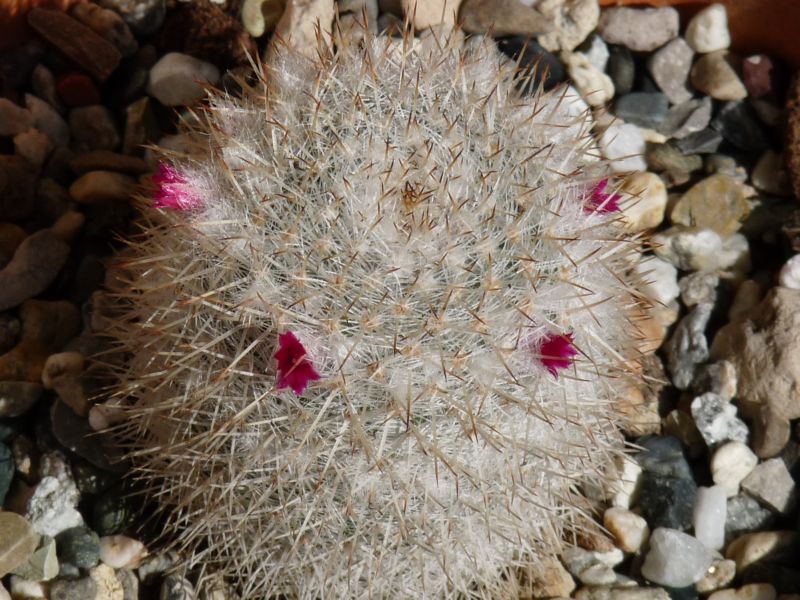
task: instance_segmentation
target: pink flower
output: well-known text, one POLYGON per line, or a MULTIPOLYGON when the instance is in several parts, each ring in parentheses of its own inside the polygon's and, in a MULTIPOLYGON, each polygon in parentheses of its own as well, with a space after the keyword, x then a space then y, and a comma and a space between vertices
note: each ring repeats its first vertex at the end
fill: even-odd
POLYGON ((298 396, 304 391, 310 381, 319 380, 320 376, 308 359, 304 346, 292 332, 287 332, 279 336, 279 349, 274 356, 278 363, 278 376, 277 389, 283 389, 290 387, 298 396))
POLYGON ((584 212, 591 213, 596 211, 605 213, 618 212, 620 208, 618 203, 620 198, 618 194, 606 194, 605 190, 609 179, 605 178, 598 182, 595 186, 588 194, 584 196, 584 212))
POLYGON ((188 182, 186 178, 173 167, 164 163, 160 163, 157 173, 152 177, 152 181, 156 188, 153 194, 153 208, 166 208, 176 210, 191 210, 201 207, 203 202, 199 194, 188 182))
POLYGON ((540 343, 535 351, 535 356, 548 371, 557 379, 558 377, 558 371, 568 368, 573 362, 572 358, 579 353, 573 345, 573 337, 571 333, 564 335, 549 333, 545 337, 540 343))

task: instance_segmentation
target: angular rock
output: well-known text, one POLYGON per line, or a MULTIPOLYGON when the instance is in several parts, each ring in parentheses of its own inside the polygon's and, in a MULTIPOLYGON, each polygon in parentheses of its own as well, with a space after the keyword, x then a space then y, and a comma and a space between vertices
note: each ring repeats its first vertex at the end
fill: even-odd
POLYGON ((751 98, 759 98, 770 94, 773 90, 772 76, 774 72, 774 65, 769 56, 762 54, 756 54, 745 58, 742 64, 742 69, 743 81, 751 98))
POLYGON ((95 567, 90 569, 89 574, 90 579, 96 584, 100 598, 106 598, 110 600, 125 600, 124 595, 124 589, 122 584, 116 576, 114 570, 110 567, 104 564, 99 564, 95 567))
POLYGON ((686 38, 689 45, 696 51, 700 53, 707 53, 729 48, 731 40, 728 28, 726 8, 721 4, 712 4, 697 13, 690 21, 686 30, 686 38))
POLYGON ((692 94, 687 86, 687 82, 692 63, 694 52, 683 38, 677 37, 652 54, 648 61, 648 69, 655 82, 672 104, 680 104, 691 100, 692 94))
POLYGON ((679 291, 677 280, 677 269, 671 264, 656 257, 648 256, 634 267, 634 272, 639 280, 638 289, 647 295, 649 299, 666 306, 673 302, 678 297, 679 291))
POLYGON ((709 154, 717 151, 723 140, 722 135, 717 131, 711 128, 708 128, 688 134, 676 142, 676 147, 685 154, 709 154))
POLYGON ((800 349, 795 331, 795 324, 800 316, 800 291, 777 286, 770 290, 762 302, 748 313, 741 321, 725 325, 715 336, 711 349, 711 357, 728 360, 735 365, 739 377, 738 390, 740 408, 745 416, 756 416, 762 405, 766 405, 778 415, 788 419, 800 418, 800 349))
POLYGON ((733 581, 736 574, 736 564, 734 561, 725 559, 715 559, 712 564, 707 573, 701 580, 696 583, 696 590, 700 593, 709 593, 724 587, 733 581))
POLYGON ((691 69, 691 83, 699 90, 715 99, 730 101, 741 100, 747 97, 747 90, 729 61, 727 51, 721 50, 701 56, 691 69))
POLYGON ((30 581, 49 581, 58 575, 59 571, 59 565, 56 553, 56 547, 55 540, 51 538, 45 537, 40 544, 38 548, 25 563, 13 570, 14 574, 30 581))
POLYGON ((727 504, 726 533, 727 540, 745 533, 751 533, 770 529, 778 516, 772 511, 763 507, 753 498, 744 494, 739 494, 728 499, 727 504))
POLYGON ((682 587, 690 585, 700 580, 705 574, 713 559, 711 553, 698 540, 691 536, 681 532, 665 528, 656 528, 650 537, 650 547, 642 567, 642 575, 657 584, 672 587, 682 587))
POLYGON ((74 579, 58 579, 51 585, 50 590, 49 600, 74 600, 78 599, 85 600, 101 600, 98 594, 98 589, 96 583, 89 577, 74 579))
POLYGON ((742 480, 741 485, 743 491, 755 498, 764 505, 777 513, 786 515, 794 507, 796 499, 795 483, 783 460, 779 458, 773 458, 758 465, 742 480))
POLYGON ((80 494, 68 469, 61 458, 62 464, 48 471, 44 467, 55 462, 57 464, 56 454, 50 461, 51 455, 43 456, 41 469, 44 473, 34 490, 33 494, 28 503, 26 515, 36 532, 42 535, 54 537, 63 531, 83 524, 83 519, 80 513, 75 509, 80 499, 80 494))
POLYGON ((710 124, 712 109, 712 101, 708 96, 701 99, 692 99, 672 107, 658 130, 662 133, 677 140, 681 140, 690 135, 704 130, 710 124))
POLYGON ((652 438, 639 443, 646 451, 636 457, 643 469, 637 503, 648 523, 655 527, 669 527, 675 529, 685 530, 691 527, 694 502, 697 488, 679 442, 674 438, 652 438))
POLYGON ((705 335, 705 329, 710 318, 713 306, 708 304, 699 304, 682 319, 676 327, 672 336, 665 346, 666 362, 672 378, 673 383, 678 389, 685 390, 689 388, 694 377, 696 366, 708 359, 708 347, 705 335))
POLYGON ((465 32, 472 33, 484 33, 491 32, 492 36, 520 35, 537 36, 554 30, 554 23, 552 19, 545 16, 537 8, 524 4, 518 0, 500 0, 490 3, 480 0, 463 0, 459 10, 459 21, 465 32))
POLYGON ((616 546, 625 552, 636 553, 640 549, 647 540, 649 536, 649 528, 646 521, 640 516, 628 510, 615 507, 606 510, 603 517, 603 526, 614 536, 616 546))
POLYGON ((724 539, 726 516, 726 491, 718 485, 712 487, 699 487, 695 503, 693 520, 695 537, 709 549, 720 550, 724 545, 724 539))
POLYGON ((75 19, 62 12, 35 8, 28 12, 27 20, 30 26, 46 40, 66 56, 99 80, 104 82, 117 67, 121 59, 121 54, 114 45, 75 19))
POLYGON ((43 229, 29 236, 20 244, 11 261, 0 272, 0 311, 17 306, 22 302, 44 291, 53 281, 66 261, 71 248, 49 229, 43 229))
POLYGON ((711 127, 719 132, 723 138, 738 148, 749 153, 761 152, 767 149, 769 145, 763 129, 750 106, 745 102, 728 102, 721 107, 712 122, 711 127))
POLYGON ((658 129, 666 118, 669 106, 669 102, 666 96, 659 92, 632 92, 622 96, 618 96, 614 105, 614 114, 620 119, 638 126, 650 129, 658 129))
POLYGON ((35 551, 39 538, 27 520, 18 514, 8 511, 0 511, 0 531, 4 532, 0 540, 0 578, 4 576, 27 561, 35 551))
POLYGON ((552 52, 560 50, 565 51, 574 50, 596 28, 600 14, 598 4, 592 0, 547 0, 536 3, 536 7, 543 15, 554 23, 554 30, 538 37, 539 41, 544 48, 552 52))
POLYGON ((732 404, 713 392, 708 392, 693 399, 691 406, 692 413, 697 427, 709 448, 713 448, 722 442, 731 441, 747 442, 749 431, 746 424, 736 416, 737 411, 736 406, 732 404))
POLYGON ((677 36, 679 27, 679 14, 674 8, 646 9, 638 9, 623 7, 613 7, 603 11, 598 26, 598 31, 605 41, 612 44, 621 44, 632 50, 646 52, 655 50, 677 36))

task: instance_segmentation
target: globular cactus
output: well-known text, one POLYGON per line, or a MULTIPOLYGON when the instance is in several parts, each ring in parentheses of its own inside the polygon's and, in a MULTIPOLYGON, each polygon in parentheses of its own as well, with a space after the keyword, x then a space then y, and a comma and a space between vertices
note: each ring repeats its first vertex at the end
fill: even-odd
POLYGON ((126 414, 116 433, 128 444, 137 477, 161 507, 173 541, 203 573, 221 573, 233 580, 244 598, 503 598, 512 596, 520 572, 531 577, 590 521, 584 490, 604 485, 623 444, 613 395, 635 355, 637 294, 628 273, 641 248, 615 225, 618 198, 605 191, 604 168, 591 139, 589 109, 570 89, 524 97, 516 92, 519 76, 490 40, 429 37, 422 39, 370 38, 310 61, 284 52, 255 87, 245 84, 240 98, 218 93, 187 134, 197 146, 189 153, 166 153, 136 234, 121 259, 110 333, 127 358, 118 364, 116 395, 126 414))

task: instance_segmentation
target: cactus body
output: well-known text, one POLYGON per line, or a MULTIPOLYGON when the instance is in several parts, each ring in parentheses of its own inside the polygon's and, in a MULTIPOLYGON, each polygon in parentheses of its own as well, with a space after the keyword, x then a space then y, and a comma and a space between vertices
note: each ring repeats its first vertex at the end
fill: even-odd
POLYGON ((117 375, 126 418, 118 434, 129 444, 138 477, 153 491, 190 562, 232 578, 245 598, 505 598, 515 594, 518 570, 532 574, 583 522, 588 505, 580 490, 602 483, 622 442, 612 402, 616 382, 625 375, 636 331, 628 319, 636 302, 625 271, 639 247, 619 234, 598 181, 604 172, 589 135, 588 108, 569 91, 522 98, 515 90, 514 72, 489 41, 472 40, 461 46, 432 36, 425 40, 375 38, 312 62, 285 54, 263 83, 238 97, 216 96, 193 134, 197 151, 170 155, 155 192, 157 208, 147 208, 122 263, 127 285, 120 288, 110 332, 127 356, 117 375))

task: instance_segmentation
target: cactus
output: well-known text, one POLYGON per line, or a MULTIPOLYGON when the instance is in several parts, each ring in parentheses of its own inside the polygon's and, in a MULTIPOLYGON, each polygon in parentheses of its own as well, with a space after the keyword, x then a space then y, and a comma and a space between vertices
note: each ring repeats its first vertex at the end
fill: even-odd
POLYGON ((617 227, 617 196, 606 192, 605 170, 590 136, 591 114, 571 89, 523 96, 517 92, 520 74, 489 40, 430 36, 425 39, 372 37, 309 60, 284 51, 264 77, 235 96, 218 92, 186 132, 195 144, 190 152, 166 151, 130 245, 120 258, 109 334, 127 358, 117 364, 115 395, 126 416, 115 430, 128 449, 136 477, 161 508, 167 538, 203 573, 229 576, 244 598, 506 598, 587 527, 592 504, 585 491, 606 485, 622 445, 614 391, 629 375, 638 335, 633 316, 641 300, 628 273, 641 248, 617 227))

